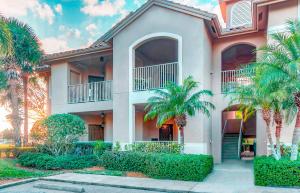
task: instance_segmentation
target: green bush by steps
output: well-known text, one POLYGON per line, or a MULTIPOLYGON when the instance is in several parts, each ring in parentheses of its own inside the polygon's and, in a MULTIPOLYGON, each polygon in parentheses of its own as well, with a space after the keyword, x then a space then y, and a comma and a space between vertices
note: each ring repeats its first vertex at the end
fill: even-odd
POLYGON ((106 169, 113 170, 141 172, 148 176, 153 178, 164 179, 180 180, 193 181, 203 181, 208 174, 212 172, 213 166, 213 160, 212 156, 206 155, 175 154, 146 153, 136 152, 110 152, 106 151, 102 156, 102 164, 106 169))
POLYGON ((52 155, 40 153, 24 153, 20 155, 18 160, 21 165, 27 167, 31 167, 39 169, 48 170, 72 169, 81 169, 96 166, 98 162, 96 156, 92 155, 79 156, 73 155, 52 156, 52 155))
POLYGON ((290 162, 289 157, 285 157, 280 160, 276 161, 273 157, 260 156, 262 157, 256 157, 254 161, 254 167, 255 183, 256 185, 265 186, 291 186, 300 187, 300 159, 299 157, 297 161, 291 161, 290 162))
POLYGON ((104 145, 103 146, 104 150, 108 151, 112 150, 112 148, 113 144, 108 142, 98 141, 86 141, 82 142, 76 142, 75 145, 73 154, 80 155, 90 155, 94 153, 95 146, 96 148, 100 143, 104 145))

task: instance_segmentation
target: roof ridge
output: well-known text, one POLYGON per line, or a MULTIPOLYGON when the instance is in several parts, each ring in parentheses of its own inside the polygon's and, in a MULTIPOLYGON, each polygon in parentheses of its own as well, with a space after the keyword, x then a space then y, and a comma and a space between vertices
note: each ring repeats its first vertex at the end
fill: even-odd
POLYGON ((183 9, 193 9, 191 10, 185 10, 188 11, 203 12, 200 14, 206 14, 206 16, 212 18, 217 17, 217 15, 201 9, 196 7, 183 4, 169 0, 149 0, 137 9, 135 11, 131 12, 125 17, 117 23, 104 34, 93 43, 90 47, 92 47, 96 46, 102 42, 104 42, 103 39, 104 39, 112 32, 125 22, 125 21, 130 19, 134 14, 138 14, 141 10, 145 9, 149 6, 157 4, 158 6, 160 3, 164 4, 176 6, 183 9))

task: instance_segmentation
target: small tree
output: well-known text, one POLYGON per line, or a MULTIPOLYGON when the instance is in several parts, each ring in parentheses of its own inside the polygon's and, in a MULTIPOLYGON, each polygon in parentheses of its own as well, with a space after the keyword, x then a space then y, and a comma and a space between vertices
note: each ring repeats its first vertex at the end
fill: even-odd
POLYGON ((85 134, 86 129, 85 127, 85 123, 79 116, 68 114, 56 114, 50 116, 43 121, 43 125, 47 128, 48 133, 48 137, 45 143, 46 146, 50 152, 54 155, 60 155, 69 153, 72 148, 73 148, 74 142, 78 141, 79 137, 85 134))
POLYGON ((47 139, 48 135, 48 133, 47 128, 43 125, 44 119, 39 119, 41 120, 37 120, 33 125, 30 131, 30 137, 32 140, 34 144, 44 144, 47 139))
POLYGON ((209 117, 210 115, 210 110, 216 107, 210 102, 202 99, 202 97, 210 97, 213 95, 211 91, 207 90, 201 90, 195 93, 194 90, 198 88, 198 83, 194 81, 192 77, 190 76, 184 80, 183 85, 178 85, 174 83, 170 82, 167 86, 165 90, 158 89, 153 92, 157 95, 148 99, 148 103, 144 109, 148 111, 144 118, 145 121, 153 119, 157 117, 157 126, 162 126, 167 120, 174 119, 179 128, 180 134, 180 144, 184 147, 184 128, 186 125, 187 120, 187 116, 194 116, 197 111, 202 113, 209 117))

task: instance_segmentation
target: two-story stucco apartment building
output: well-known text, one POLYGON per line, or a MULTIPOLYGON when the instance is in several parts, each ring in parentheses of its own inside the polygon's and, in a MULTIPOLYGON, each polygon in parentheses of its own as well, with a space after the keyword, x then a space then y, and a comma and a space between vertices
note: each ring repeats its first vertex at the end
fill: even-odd
MULTIPOLYGON (((211 99, 216 107, 210 119, 199 113, 194 117, 189 118, 185 132, 185 153, 196 153, 213 154, 215 162, 219 162, 224 158, 231 158, 238 157, 245 147, 241 146, 241 139, 250 139, 247 149, 259 155, 267 153, 267 143, 264 123, 259 115, 260 112, 243 124, 239 118, 236 105, 229 107, 229 99, 225 96, 228 91, 233 89, 239 84, 249 84, 249 79, 239 70, 241 64, 246 64, 256 59, 256 54, 252 51, 270 41, 270 34, 284 30, 286 19, 296 19, 300 17, 300 0, 219 0, 222 14, 227 27, 222 27, 216 15, 191 7, 164 0, 150 0, 134 12, 130 14, 87 48, 46 55, 43 63, 49 67, 44 69, 43 74, 48 77, 50 114, 63 113, 70 113, 78 115, 86 122, 88 134, 81 140, 96 140, 101 139, 107 141, 118 142, 122 145, 143 141, 178 141, 178 130, 172 119, 160 128, 156 128, 155 120, 143 122, 144 107, 152 93, 151 88, 163 88, 169 80, 181 84, 184 78, 192 75, 194 79, 200 83, 200 89, 211 89, 215 95, 211 99)), ((283 142, 291 143, 291 128, 283 132, 283 142)))

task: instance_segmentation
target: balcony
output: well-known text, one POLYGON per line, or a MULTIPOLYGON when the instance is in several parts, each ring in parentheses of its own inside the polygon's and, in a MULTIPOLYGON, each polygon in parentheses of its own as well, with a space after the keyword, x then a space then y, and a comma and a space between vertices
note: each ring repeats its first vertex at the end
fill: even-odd
POLYGON ((222 71, 221 74, 221 92, 224 93, 234 92, 238 86, 239 87, 241 85, 247 85, 251 84, 251 76, 252 76, 254 72, 253 69, 246 68, 244 69, 234 70, 230 70, 222 71))
POLYGON ((147 90, 165 88, 168 83, 171 82, 178 83, 178 62, 173 62, 175 63, 168 63, 149 66, 141 67, 137 67, 133 69, 133 91, 143 91, 147 90))
POLYGON ((109 81, 105 81, 95 82, 85 84, 71 85, 68 86, 68 103, 71 104, 81 103, 94 102, 105 101, 112 100, 112 82, 110 79, 109 81))

